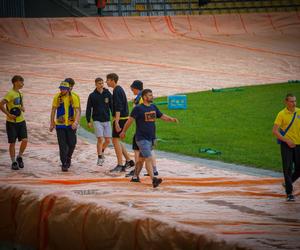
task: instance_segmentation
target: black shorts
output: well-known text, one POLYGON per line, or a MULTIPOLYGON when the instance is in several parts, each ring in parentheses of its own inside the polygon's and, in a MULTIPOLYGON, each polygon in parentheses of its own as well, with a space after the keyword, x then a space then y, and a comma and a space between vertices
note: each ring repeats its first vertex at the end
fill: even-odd
POLYGON ((124 126, 127 121, 127 119, 121 119, 123 120, 119 120, 119 125, 121 129, 120 132, 117 132, 115 129, 115 121, 113 121, 112 136, 114 138, 119 138, 119 134, 120 134, 124 126))
POLYGON ((17 138, 18 138, 18 141, 20 141, 23 139, 27 139, 27 131, 26 122, 24 121, 17 123, 6 121, 6 128, 8 140, 8 143, 15 143, 17 138))
POLYGON ((132 149, 135 150, 139 150, 139 148, 137 144, 135 139, 135 135, 133 136, 132 145, 132 149))

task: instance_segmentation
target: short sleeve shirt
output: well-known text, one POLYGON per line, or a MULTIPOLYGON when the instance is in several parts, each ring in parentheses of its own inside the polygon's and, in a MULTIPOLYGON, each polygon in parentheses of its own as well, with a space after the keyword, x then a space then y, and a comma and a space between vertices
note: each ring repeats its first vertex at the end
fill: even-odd
POLYGON ((144 140, 152 140, 156 138, 156 128, 155 123, 156 119, 161 117, 163 115, 157 107, 153 104, 149 106, 143 105, 145 104, 140 104, 133 108, 133 109, 130 116, 134 118, 136 122, 136 139, 137 141, 144 140))
MULTIPOLYGON (((297 145, 300 145, 300 109, 298 108, 295 109, 296 115, 295 119, 292 125, 289 129, 285 136, 287 138, 297 145)), ((294 113, 289 111, 287 108, 286 108, 281 111, 278 114, 274 122, 274 124, 278 125, 281 130, 285 131, 286 127, 287 128, 291 121, 293 117, 294 113)))
POLYGON ((71 126, 75 120, 75 116, 76 116, 75 110, 76 108, 80 108, 79 98, 73 93, 65 95, 61 95, 61 93, 57 93, 54 97, 53 99, 52 106, 57 108, 56 113, 56 118, 55 122, 56 124, 56 128, 65 128, 71 126))
MULTIPOLYGON (((8 93, 4 96, 4 100, 8 101, 7 102, 6 106, 8 111, 9 111, 13 108, 21 108, 23 100, 23 94, 13 89, 7 92, 8 93)), ((15 120, 8 117, 5 119, 10 122, 17 123, 21 122, 25 120, 23 111, 21 111, 21 115, 16 118, 15 120)))

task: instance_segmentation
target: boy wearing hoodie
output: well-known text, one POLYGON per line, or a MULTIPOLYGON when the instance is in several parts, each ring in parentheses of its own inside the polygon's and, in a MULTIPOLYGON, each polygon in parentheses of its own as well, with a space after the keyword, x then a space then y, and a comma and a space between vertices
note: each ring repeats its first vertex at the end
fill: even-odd
POLYGON ((102 78, 95 78, 95 83, 96 89, 89 95, 87 103, 86 112, 86 120, 89 127, 94 129, 95 134, 97 138, 97 154, 98 156, 97 165, 102 166, 104 162, 104 151, 110 142, 112 131, 110 121, 110 113, 112 109, 112 95, 108 89, 104 88, 104 82, 102 78), (92 116, 93 122, 90 121, 92 116))

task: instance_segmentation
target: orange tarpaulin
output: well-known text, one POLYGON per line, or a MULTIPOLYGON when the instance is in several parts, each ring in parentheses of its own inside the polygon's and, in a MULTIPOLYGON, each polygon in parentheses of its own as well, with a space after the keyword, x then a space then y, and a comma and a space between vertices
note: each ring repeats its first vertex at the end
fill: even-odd
MULTIPOLYGON (((107 149, 104 167, 96 166, 96 146, 79 137, 69 173, 62 173, 60 169, 56 134, 48 131, 52 97, 58 90, 59 83, 68 76, 76 80, 74 91, 80 94, 83 110, 89 93, 94 90, 94 79, 112 72, 117 73, 128 97, 133 98, 129 87, 133 80, 139 79, 158 96, 235 86, 286 81, 290 79, 300 79, 300 16, 298 12, 286 13, 213 15, 162 17, 120 17, 56 18, 22 19, 0 18, 0 94, 2 98, 11 86, 10 80, 13 75, 20 74, 25 78, 25 85, 23 89, 29 138, 29 144, 24 156, 25 168, 18 171, 10 171, 10 161, 6 141, 4 114, 0 118, 0 244, 14 244, 39 249, 236 249, 300 249, 299 232, 300 228, 299 213, 299 200, 291 205, 284 202, 285 195, 281 185, 282 179, 262 174, 258 176, 228 168, 195 160, 172 159, 159 155, 157 161, 160 174, 164 180, 160 188, 152 189, 148 177, 142 177, 142 183, 131 183, 123 174, 112 174, 108 171, 115 166, 116 160, 113 149, 107 149)), ((299 196, 299 181, 295 186, 295 193, 299 196)))

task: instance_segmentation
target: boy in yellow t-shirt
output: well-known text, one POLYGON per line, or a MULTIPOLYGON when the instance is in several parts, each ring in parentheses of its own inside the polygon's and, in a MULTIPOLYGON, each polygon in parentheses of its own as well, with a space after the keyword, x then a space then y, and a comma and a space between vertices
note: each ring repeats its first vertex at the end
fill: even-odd
POLYGON ((9 147, 9 151, 12 162, 11 168, 14 170, 17 170, 24 167, 22 156, 26 148, 27 144, 27 129, 26 124, 23 113, 25 112, 23 101, 23 95, 20 91, 24 85, 24 81, 23 77, 19 75, 15 75, 12 79, 13 88, 9 91, 7 93, 1 101, 0 106, 1 111, 7 115, 6 124, 6 128, 8 139, 9 147), (15 144, 17 138, 21 142, 18 156, 15 159, 15 144))
POLYGON ((68 82, 62 82, 60 85, 60 92, 55 95, 53 99, 50 120, 50 127, 49 129, 51 133, 55 127, 56 129, 58 142, 59 146, 60 158, 62 165, 62 171, 67 171, 71 164, 71 159, 77 142, 76 133, 80 117, 80 106, 79 99, 74 94, 70 92, 70 86, 68 82))
POLYGON ((281 143, 280 144, 281 148, 282 164, 285 183, 284 184, 286 190, 287 200, 288 202, 296 200, 293 194, 293 184, 300 176, 300 109, 296 107, 296 97, 292 94, 287 94, 285 101, 286 108, 279 112, 275 120, 273 128, 273 133, 281 143))

